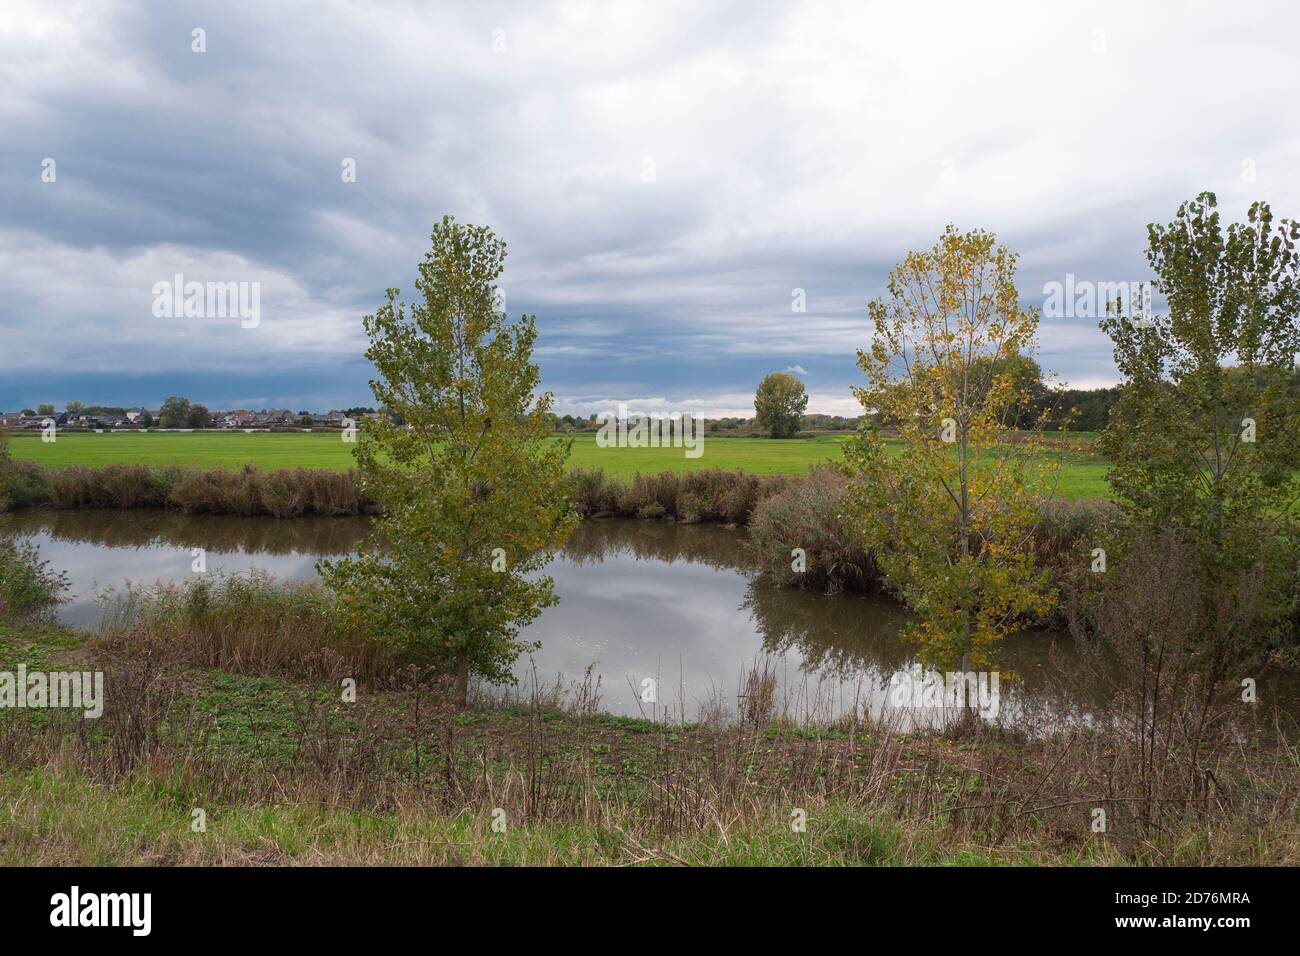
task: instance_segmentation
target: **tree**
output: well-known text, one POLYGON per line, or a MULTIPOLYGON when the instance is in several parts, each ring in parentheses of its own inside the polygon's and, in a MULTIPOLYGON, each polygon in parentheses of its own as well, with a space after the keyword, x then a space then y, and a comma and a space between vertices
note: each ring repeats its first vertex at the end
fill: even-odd
POLYGON ((55 413, 55 409, 53 405, 48 403, 43 403, 38 405, 36 412, 37 415, 47 417, 52 417, 55 413))
POLYGON ((184 428, 189 426, 191 411, 191 404, 187 398, 173 396, 166 399, 160 408, 159 425, 163 428, 184 428))
POLYGON ((66 403, 65 408, 65 412, 70 418, 75 417, 81 414, 85 408, 84 403, 77 401, 71 401, 66 403))
POLYGON ((798 430, 801 416, 807 407, 807 398, 804 385, 792 375, 784 372, 774 372, 767 375, 759 384, 755 398, 756 422, 758 426, 767 430, 773 438, 792 438, 798 430))
POLYGON ((1123 376, 1119 400, 1101 442, 1112 467, 1108 479, 1125 520, 1128 541, 1174 530, 1192 549, 1207 621, 1219 622, 1200 650, 1226 678, 1228 662, 1258 644, 1286 610, 1295 557, 1283 537, 1293 532, 1292 516, 1300 488, 1294 469, 1300 460, 1300 398, 1291 391, 1300 344, 1300 223, 1274 219, 1268 204, 1253 203, 1244 222, 1221 227, 1215 194, 1207 192, 1180 205, 1173 223, 1148 226, 1148 258, 1170 313, 1134 323, 1116 308, 1100 324, 1113 341, 1116 362, 1123 376), (1236 604, 1247 591, 1271 598, 1245 621, 1236 604))
POLYGON ((1011 415, 1005 420, 1009 427, 1017 429, 1031 429, 1036 426, 1045 399, 1050 393, 1043 381, 1043 375, 1039 363, 1030 356, 1017 353, 994 360, 987 356, 979 356, 972 360, 972 370, 975 382, 992 381, 999 375, 1007 372, 1011 377, 1011 386, 1017 396, 1024 396, 1024 400, 1011 410, 1011 415))
POLYGON ((511 667, 525 645, 518 640, 519 630, 555 601, 551 578, 538 574, 571 531, 577 518, 564 491, 564 463, 571 445, 549 439, 551 393, 538 394, 540 372, 531 359, 536 334, 534 317, 526 315, 512 325, 494 304, 495 283, 502 271, 507 247, 489 229, 444 218, 432 232, 432 248, 420 266, 416 287, 421 296, 407 307, 390 288, 384 305, 363 320, 370 343, 366 355, 379 374, 370 384, 378 405, 400 415, 404 426, 383 415, 367 422, 354 451, 363 487, 383 508, 377 539, 352 558, 320 564, 324 579, 338 591, 343 620, 374 640, 385 642, 411 661, 455 674, 457 702, 464 703, 471 672, 493 682, 512 681, 511 667))
POLYGON ((868 308, 875 331, 871 349, 857 353, 869 384, 853 389, 867 414, 859 434, 846 444, 847 514, 885 575, 917 615, 904 634, 918 645, 921 663, 944 669, 992 666, 997 644, 1027 616, 1047 613, 1053 600, 1025 545, 1058 465, 1037 454, 1042 432, 1028 434, 1014 450, 1003 445, 1000 434, 1026 399, 1015 355, 1034 351, 1038 315, 1021 308, 1014 280, 1016 257, 984 230, 961 233, 950 225, 930 252, 911 252, 888 276, 888 300, 874 300, 868 308), (885 436, 871 412, 896 423, 901 450, 887 455, 885 436))
POLYGON ((188 427, 196 429, 205 429, 211 427, 212 415, 205 405, 195 404, 190 406, 186 419, 188 427))

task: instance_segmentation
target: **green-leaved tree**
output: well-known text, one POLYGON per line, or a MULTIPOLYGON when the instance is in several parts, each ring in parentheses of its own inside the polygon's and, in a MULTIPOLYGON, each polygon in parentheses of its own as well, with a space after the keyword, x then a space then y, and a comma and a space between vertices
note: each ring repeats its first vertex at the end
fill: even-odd
POLYGON ((755 398, 756 422, 759 428, 767 430, 772 438, 792 438, 797 432, 808 401, 803 383, 790 373, 774 372, 767 375, 758 386, 755 398))
POLYGON ((354 451, 364 490, 383 508, 376 541, 351 558, 320 564, 324 579, 337 590, 346 623, 416 662, 455 674, 458 701, 463 704, 471 672, 493 682, 510 681, 512 665, 524 647, 518 631, 555 601, 551 578, 538 574, 577 521, 562 487, 569 444, 549 439, 551 394, 539 394, 539 372, 531 357, 536 334, 532 315, 511 324, 497 306, 496 283, 502 272, 507 247, 490 229, 445 218, 432 231, 432 248, 419 267, 418 298, 407 307, 390 288, 385 304, 363 321, 370 343, 366 355, 379 374, 370 384, 378 405, 393 414, 366 421, 354 451))
MULTIPOLYGON (((184 428, 191 427, 192 404, 187 398, 176 396, 170 396, 164 401, 160 409, 159 424, 161 428, 184 428)), ((68 407, 70 412, 72 403, 68 407)))
POLYGON ((1112 465, 1108 478, 1132 537, 1174 530, 1195 554, 1206 616, 1222 633, 1207 639, 1235 643, 1207 653, 1223 663, 1261 638, 1285 609, 1295 559, 1285 545, 1300 488, 1300 399, 1292 389, 1300 337, 1300 222, 1274 219, 1267 203, 1253 203, 1244 222, 1221 226, 1215 195, 1207 192, 1180 206, 1173 223, 1148 226, 1148 257, 1169 312, 1137 322, 1116 307, 1101 324, 1113 341, 1116 362, 1124 378, 1120 400, 1100 441, 1112 465), (1248 588, 1253 609, 1237 608, 1245 575, 1258 578, 1248 588))

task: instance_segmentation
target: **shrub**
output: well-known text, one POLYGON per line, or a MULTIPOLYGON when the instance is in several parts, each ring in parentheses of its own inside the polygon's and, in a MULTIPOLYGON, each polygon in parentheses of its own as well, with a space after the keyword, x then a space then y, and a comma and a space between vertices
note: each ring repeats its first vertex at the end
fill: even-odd
POLYGON ((1028 542, 1037 565, 1061 572, 1074 568, 1088 568, 1092 548, 1101 546, 1107 537, 1107 529, 1118 513, 1113 503, 1103 500, 1085 500, 1053 498, 1045 502, 1028 542))
POLYGON ((748 524, 757 505, 763 500, 777 494, 798 479, 785 476, 759 476, 739 471, 729 472, 717 469, 689 472, 681 475, 682 487, 679 497, 679 519, 686 521, 714 521, 740 525, 748 524))
POLYGON ((1088 593, 1071 595, 1070 625, 1079 653, 1076 666, 1055 668, 1062 677, 1079 685, 1076 698, 1105 700, 1105 715, 1093 717, 1108 734, 1113 756, 1110 787, 1118 798, 1137 801, 1132 808, 1142 828, 1158 824, 1165 815, 1189 804, 1203 809, 1224 785, 1204 763, 1214 741, 1240 745, 1240 728, 1253 708, 1243 702, 1241 677, 1259 674, 1263 662, 1259 647, 1243 637, 1266 599, 1267 581, 1260 569, 1249 569, 1218 582, 1213 604, 1204 600, 1204 583, 1195 575, 1196 550, 1179 531, 1168 529, 1156 535, 1140 537, 1107 574, 1098 574, 1088 593))
POLYGON ((360 491, 352 471, 295 469, 263 472, 250 465, 236 472, 222 468, 190 469, 174 466, 153 467, 121 464, 51 468, 30 462, 13 462, 0 466, 0 507, 5 496, 13 508, 46 506, 58 509, 100 509, 173 508, 193 513, 247 516, 360 515, 375 512, 374 503, 360 491))
POLYGON ((50 470, 34 463, 23 461, 12 461, 0 468, 0 498, 7 498, 7 506, 14 509, 49 504, 51 496, 50 470))
POLYGON ((578 512, 583 517, 616 513, 619 499, 626 487, 620 479, 606 475, 602 468, 572 468, 567 477, 568 493, 578 512))
POLYGON ((59 602, 61 592, 67 585, 65 577, 62 573, 51 571, 47 562, 40 559, 36 549, 30 543, 9 538, 0 538, 0 618, 29 618, 46 612, 59 602))
POLYGON ((876 590, 881 586, 881 578, 875 564, 841 517, 841 509, 847 489, 846 481, 838 470, 829 465, 811 469, 808 476, 756 505, 750 524, 751 545, 767 576, 776 584, 830 592, 845 590, 876 590), (804 571, 795 570, 792 552, 797 548, 804 549, 804 571))
POLYGON ((49 472, 48 503, 58 508, 145 508, 165 506, 169 490, 179 469, 156 470, 142 465, 112 464, 98 467, 74 466, 53 469, 49 472))
POLYGON ((245 575, 199 577, 184 584, 161 584, 108 595, 102 603, 99 644, 105 647, 164 645, 182 663, 232 672, 310 680, 351 677, 361 682, 386 677, 388 661, 375 648, 339 629, 333 593, 318 583, 277 584, 267 573, 255 571, 245 575))
POLYGON ((787 476, 759 476, 739 471, 730 472, 719 469, 707 469, 682 473, 668 471, 647 475, 639 474, 629 482, 607 475, 600 469, 574 468, 568 476, 569 494, 581 516, 616 515, 646 518, 670 518, 685 522, 722 522, 740 525, 747 524, 758 502, 798 480, 787 476))

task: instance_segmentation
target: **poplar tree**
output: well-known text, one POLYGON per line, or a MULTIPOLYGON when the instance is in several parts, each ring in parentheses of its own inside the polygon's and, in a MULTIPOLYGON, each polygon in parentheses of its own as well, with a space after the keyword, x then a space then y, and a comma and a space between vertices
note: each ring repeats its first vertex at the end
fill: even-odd
POLYGON ((338 592, 345 623, 411 660, 454 674, 457 702, 464 704, 471 673, 495 683, 512 681, 512 666, 524 647, 519 631, 555 601, 552 578, 539 574, 577 522, 562 485, 570 443, 551 439, 551 394, 539 392, 539 369, 532 361, 536 317, 525 315, 512 324, 499 306, 497 283, 504 267, 507 246, 486 227, 461 224, 448 215, 432 230, 432 247, 419 267, 416 301, 401 304, 398 289, 388 289, 385 303, 363 323, 370 342, 366 355, 379 375, 369 384, 383 413, 362 423, 354 452, 364 491, 383 508, 376 535, 355 557, 321 564, 322 576, 338 592))
POLYGON ((1293 390, 1300 344, 1300 222, 1274 217, 1267 203, 1253 203, 1244 222, 1221 225, 1215 194, 1207 192, 1180 205, 1172 223, 1148 225, 1148 259, 1169 309, 1166 315, 1147 315, 1137 322, 1115 307, 1101 324, 1114 343, 1115 361, 1123 376, 1119 400, 1100 442, 1112 466, 1107 478, 1124 517, 1129 541, 1173 530, 1193 551, 1207 620, 1236 622, 1221 635, 1242 653, 1286 613, 1294 574, 1297 502, 1300 498, 1300 399, 1293 390), (1249 575, 1259 579, 1250 589, 1267 597, 1258 613, 1240 614, 1232 605, 1243 598, 1242 581, 1249 575))
POLYGON ((931 251, 912 252, 889 273, 887 297, 868 306, 875 336, 869 349, 857 353, 868 384, 853 390, 866 411, 859 435, 846 444, 845 467, 850 483, 846 512, 887 579, 916 614, 904 630, 925 666, 966 671, 993 666, 999 642, 1031 617, 1045 614, 1053 604, 1044 572, 1036 568, 1026 543, 1053 488, 1059 462, 1042 454, 1041 423, 1009 445, 1005 435, 1029 400, 1015 358, 1036 348, 1037 314, 1021 306, 1015 283, 1016 256, 985 231, 960 232, 950 225, 931 251))

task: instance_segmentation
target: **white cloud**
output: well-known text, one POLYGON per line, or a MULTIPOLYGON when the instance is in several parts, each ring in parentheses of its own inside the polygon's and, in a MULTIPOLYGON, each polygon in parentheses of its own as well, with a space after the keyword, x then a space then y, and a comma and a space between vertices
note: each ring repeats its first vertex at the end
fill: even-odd
POLYGON ((82 249, 25 232, 0 229, 0 257, 8 266, 0 275, 0 299, 7 303, 0 329, 6 343, 0 366, 9 371, 78 369, 135 373, 161 362, 174 370, 192 369, 245 371, 271 353, 283 368, 354 356, 361 350, 359 331, 350 313, 311 295, 291 276, 233 253, 162 245, 118 255, 102 247, 82 249), (156 318, 153 313, 155 282, 173 282, 178 273, 187 281, 256 283, 260 291, 260 325, 244 329, 238 315, 228 318, 156 318), (33 316, 50 316, 55 321, 33 321, 33 316))

